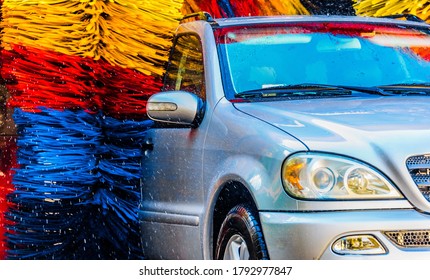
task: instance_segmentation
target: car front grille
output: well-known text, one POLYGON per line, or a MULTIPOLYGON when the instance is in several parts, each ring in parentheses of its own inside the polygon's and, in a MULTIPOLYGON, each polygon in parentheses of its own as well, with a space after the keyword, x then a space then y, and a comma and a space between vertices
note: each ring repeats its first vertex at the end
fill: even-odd
POLYGON ((413 156, 407 159, 406 164, 410 174, 412 178, 418 187, 424 197, 430 202, 430 154, 425 155, 413 156))
MULTIPOLYGON (((406 161, 407 168, 413 180, 419 189, 422 195, 430 202, 430 153, 425 155, 421 155, 409 157, 406 161)), ((409 248, 426 247, 430 247, 430 230, 401 230, 397 231, 387 231, 383 233, 394 243, 401 247, 409 248)))
POLYGON ((430 230, 407 230, 403 231, 388 231, 384 233, 390 240, 396 244, 401 247, 409 248, 424 247, 430 247, 430 230))

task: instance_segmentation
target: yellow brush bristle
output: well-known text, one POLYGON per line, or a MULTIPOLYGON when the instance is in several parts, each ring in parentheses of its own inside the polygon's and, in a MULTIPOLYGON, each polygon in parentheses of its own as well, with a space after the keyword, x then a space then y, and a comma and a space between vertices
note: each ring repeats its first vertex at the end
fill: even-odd
POLYGON ((167 59, 167 53, 171 45, 171 37, 182 15, 180 10, 183 4, 183 0, 164 0, 156 1, 122 0, 109 1, 97 0, 65 1, 43 0, 45 1, 5 0, 2 7, 3 19, 1 26, 3 30, 3 38, 2 45, 7 51, 12 44, 34 47, 73 56, 90 57, 96 60, 103 58, 113 65, 134 69, 149 75, 162 75, 164 63, 167 59))
POLYGON ((430 3, 426 0, 403 1, 401 0, 354 0, 354 8, 356 11, 357 15, 368 16, 384 16, 400 14, 410 14, 415 15, 426 21, 430 21, 430 3))

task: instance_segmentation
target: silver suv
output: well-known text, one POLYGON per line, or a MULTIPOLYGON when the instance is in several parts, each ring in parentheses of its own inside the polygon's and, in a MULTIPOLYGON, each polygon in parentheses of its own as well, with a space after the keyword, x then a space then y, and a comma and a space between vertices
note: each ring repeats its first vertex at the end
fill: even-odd
POLYGON ((266 17, 213 19, 206 15, 200 19, 181 24, 177 30, 165 78, 163 92, 152 95, 147 104, 148 114, 156 123, 147 134, 147 143, 151 148, 145 152, 142 171, 141 202, 139 209, 144 255, 150 259, 381 259, 430 259, 430 26, 411 17, 407 19, 319 16, 266 17))

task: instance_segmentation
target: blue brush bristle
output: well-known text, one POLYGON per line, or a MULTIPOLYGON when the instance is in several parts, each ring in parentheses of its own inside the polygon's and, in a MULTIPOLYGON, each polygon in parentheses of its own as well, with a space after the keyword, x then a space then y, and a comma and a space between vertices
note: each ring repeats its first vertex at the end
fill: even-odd
POLYGON ((140 242, 139 225, 137 217, 137 209, 140 197, 140 192, 139 188, 142 156, 145 147, 144 138, 147 130, 154 122, 147 120, 142 121, 124 120, 119 120, 109 117, 102 118, 103 143, 100 147, 100 157, 98 168, 100 175, 100 181, 103 187, 99 189, 96 195, 102 206, 102 211, 106 218, 106 225, 101 233, 110 238, 113 248, 125 258, 142 258, 142 253, 140 242))
POLYGON ((8 228, 8 259, 141 259, 142 255, 137 217, 137 208, 140 196, 139 187, 139 176, 144 133, 152 123, 151 121, 123 121, 81 111, 59 111, 44 109, 37 113, 31 113, 16 109, 13 116, 18 128, 18 168, 14 177, 15 190, 8 198, 17 205, 5 215, 14 224, 8 228))
POLYGON ((226 17, 234 17, 235 15, 233 9, 229 0, 219 0, 218 3, 219 7, 226 13, 226 17))
POLYGON ((95 185, 98 181, 97 162, 97 148, 100 142, 101 130, 97 116, 81 111, 59 111, 43 109, 38 113, 25 112, 20 109, 15 109, 14 119, 18 129, 18 147, 17 158, 19 167, 16 171, 13 181, 15 190, 8 198, 17 205, 5 215, 14 223, 9 227, 7 235, 9 246, 8 259, 58 259, 93 258, 92 255, 82 254, 82 250, 91 251, 93 245, 83 241, 89 234, 82 229, 88 228, 88 214, 93 206, 89 204, 92 199, 95 185))

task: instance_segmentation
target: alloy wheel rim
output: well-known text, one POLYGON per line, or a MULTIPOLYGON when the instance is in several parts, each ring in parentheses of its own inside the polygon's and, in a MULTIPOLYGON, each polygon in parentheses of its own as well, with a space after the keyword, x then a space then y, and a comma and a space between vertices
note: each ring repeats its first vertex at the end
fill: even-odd
POLYGON ((245 241, 241 235, 237 234, 234 234, 229 240, 226 247, 223 259, 226 260, 249 260, 250 255, 249 252, 248 248, 245 241))

